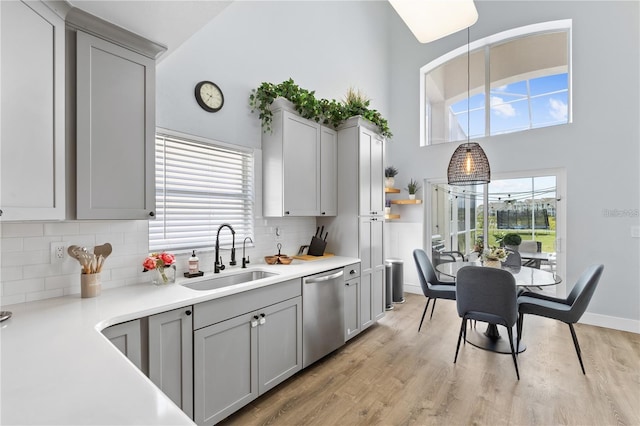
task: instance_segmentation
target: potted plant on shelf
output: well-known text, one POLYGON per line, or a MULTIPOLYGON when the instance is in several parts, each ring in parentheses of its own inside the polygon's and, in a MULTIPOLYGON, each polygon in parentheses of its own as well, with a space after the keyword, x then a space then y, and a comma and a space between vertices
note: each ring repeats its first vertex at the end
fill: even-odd
POLYGON ((398 173, 398 169, 393 166, 389 166, 385 168, 385 187, 388 188, 392 188, 394 185, 395 181, 395 177, 398 173))
POLYGON ((291 79, 278 84, 264 82, 250 92, 249 103, 252 112, 258 111, 263 130, 267 132, 271 132, 272 117, 271 104, 277 97, 282 97, 293 103, 295 109, 302 117, 336 128, 348 118, 359 115, 375 124, 378 128, 381 135, 388 138, 392 136, 387 120, 377 110, 369 108, 370 100, 359 91, 349 89, 344 102, 315 98, 315 91, 310 91, 300 87, 291 79))
POLYGON ((506 247, 511 249, 515 251, 518 251, 520 243, 521 243, 522 239, 519 234, 513 233, 506 233, 502 240, 502 244, 506 247))
POLYGON ((406 189, 409 193, 409 199, 414 200, 415 200, 416 196, 416 194, 421 188, 421 187, 418 182, 412 179, 411 178, 408 184, 406 189))

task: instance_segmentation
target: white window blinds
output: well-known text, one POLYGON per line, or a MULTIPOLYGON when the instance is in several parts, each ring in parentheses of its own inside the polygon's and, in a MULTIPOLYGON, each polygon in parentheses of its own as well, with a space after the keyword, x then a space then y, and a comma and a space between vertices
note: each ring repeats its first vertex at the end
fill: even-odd
MULTIPOLYGON (((149 221, 149 243, 150 251, 172 250, 172 251, 208 248, 214 247, 217 230, 222 223, 229 223, 236 231, 236 244, 247 236, 253 236, 253 152, 157 133, 155 147, 156 181, 156 219, 149 221)), ((227 229, 220 234, 221 245, 230 245, 232 238, 227 229)))

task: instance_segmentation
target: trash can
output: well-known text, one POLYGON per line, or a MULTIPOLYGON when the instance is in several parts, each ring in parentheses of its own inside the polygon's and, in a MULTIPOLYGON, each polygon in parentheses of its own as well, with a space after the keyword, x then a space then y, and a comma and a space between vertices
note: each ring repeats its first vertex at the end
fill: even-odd
POLYGON ((385 310, 393 310, 392 298, 392 294, 391 263, 385 263, 385 277, 386 275, 385 282, 385 310))
POLYGON ((391 258, 386 260, 385 264, 387 275, 387 285, 391 284, 392 299, 393 303, 405 303, 404 292, 403 261, 402 259, 391 258))

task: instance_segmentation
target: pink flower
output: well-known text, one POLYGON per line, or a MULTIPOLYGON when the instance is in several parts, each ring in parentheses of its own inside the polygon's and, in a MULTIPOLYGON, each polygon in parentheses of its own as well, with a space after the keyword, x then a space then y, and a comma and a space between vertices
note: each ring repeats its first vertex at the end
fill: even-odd
POLYGON ((175 260, 175 256, 174 255, 169 253, 163 252, 158 256, 160 260, 162 260, 164 262, 164 266, 169 266, 173 264, 175 260))
POLYGON ((146 258, 143 263, 143 266, 145 270, 151 270, 156 268, 156 260, 154 257, 150 256, 146 258))

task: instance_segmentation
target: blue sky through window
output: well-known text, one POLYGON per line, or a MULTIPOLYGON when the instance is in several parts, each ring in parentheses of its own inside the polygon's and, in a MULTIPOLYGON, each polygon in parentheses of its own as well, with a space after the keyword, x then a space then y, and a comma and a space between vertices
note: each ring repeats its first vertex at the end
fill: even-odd
MULTIPOLYGON (((490 93, 490 134, 493 135, 568 123, 568 73, 561 73, 520 81, 506 85, 493 87, 490 93)), ((469 99, 470 121, 470 138, 485 136, 485 94, 476 94, 469 99)), ((456 116, 458 124, 463 133, 467 134, 467 99, 463 99, 450 107, 452 114, 456 116)))

